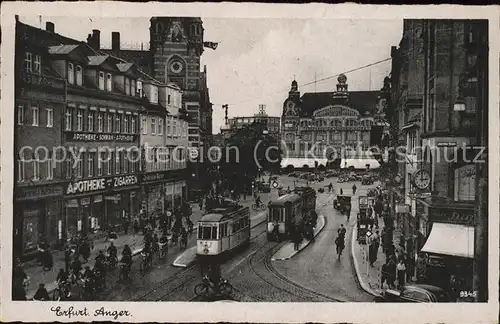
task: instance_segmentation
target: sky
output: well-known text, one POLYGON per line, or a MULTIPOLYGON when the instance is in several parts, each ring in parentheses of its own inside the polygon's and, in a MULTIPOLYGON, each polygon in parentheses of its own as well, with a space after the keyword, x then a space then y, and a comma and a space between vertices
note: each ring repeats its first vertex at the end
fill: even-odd
MULTIPOLYGON (((397 46, 401 40, 403 20, 333 19, 226 19, 203 18, 204 40, 220 43, 215 51, 206 47, 201 59, 203 65, 207 66, 211 102, 213 103, 213 132, 217 134, 224 123, 223 103, 229 105, 228 118, 239 116, 251 116, 258 111, 259 104, 266 104, 266 112, 272 116, 281 116, 284 101, 287 97, 291 82, 296 78, 300 93, 330 91, 335 89, 338 74, 390 58, 391 46, 397 46)), ((142 44, 145 50, 149 48, 149 18, 97 18, 29 16, 19 18, 23 22, 38 27, 45 28, 45 21, 52 21, 55 25, 55 31, 62 35, 84 41, 93 29, 99 29, 101 33, 101 48, 111 48, 111 33, 115 31, 120 32, 122 49, 140 49, 142 44)), ((391 62, 389 61, 354 72, 346 73, 349 91, 378 90, 382 87, 383 78, 389 74, 391 62)))

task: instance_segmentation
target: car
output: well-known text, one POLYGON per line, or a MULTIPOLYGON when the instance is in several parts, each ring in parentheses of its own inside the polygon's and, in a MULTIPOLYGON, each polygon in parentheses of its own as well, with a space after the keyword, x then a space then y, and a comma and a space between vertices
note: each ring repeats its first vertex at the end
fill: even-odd
POLYGON ((408 285, 405 285, 402 289, 398 290, 390 289, 383 291, 382 295, 375 298, 375 302, 406 302, 427 303, 448 302, 452 301, 448 293, 443 289, 439 287, 431 285, 423 284, 412 284, 408 285))

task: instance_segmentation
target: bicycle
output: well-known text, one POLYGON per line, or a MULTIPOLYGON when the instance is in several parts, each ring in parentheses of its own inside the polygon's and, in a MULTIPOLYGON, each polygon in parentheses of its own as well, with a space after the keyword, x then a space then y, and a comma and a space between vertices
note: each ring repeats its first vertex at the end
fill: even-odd
POLYGON ((152 267, 152 256, 143 252, 141 252, 141 257, 142 257, 140 265, 140 271, 143 272, 147 269, 151 267, 152 267))
POLYGON ((62 301, 69 300, 70 296, 70 290, 69 283, 58 283, 57 288, 53 291, 52 300, 55 301, 62 301))
POLYGON ((119 276, 118 280, 121 281, 123 280, 124 281, 128 279, 129 279, 129 277, 130 269, 128 264, 122 262, 122 263, 119 264, 120 269, 119 276))
POLYGON ((218 285, 213 284, 209 278, 203 278, 202 283, 195 286, 195 293, 197 296, 208 297, 214 296, 217 292, 221 295, 226 297, 231 295, 233 288, 231 284, 225 279, 220 279, 218 285))

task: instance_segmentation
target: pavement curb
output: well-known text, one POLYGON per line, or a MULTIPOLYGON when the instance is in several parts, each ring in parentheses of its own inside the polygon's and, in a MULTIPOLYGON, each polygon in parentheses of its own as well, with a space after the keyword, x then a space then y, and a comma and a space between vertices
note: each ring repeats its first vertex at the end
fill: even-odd
MULTIPOLYGON (((290 259, 303 250, 314 240, 310 240, 312 241, 307 241, 307 243, 297 251, 294 251, 294 253, 288 257, 279 259, 271 258, 271 261, 281 261, 288 260, 290 259)), ((314 236, 315 239, 322 231, 326 225, 326 218, 324 215, 320 215, 319 218, 323 218, 323 226, 320 228, 319 229, 314 236)))
POLYGON ((376 297, 379 297, 380 295, 372 289, 366 283, 362 278, 360 270, 358 261, 355 255, 355 251, 354 250, 357 243, 356 236, 357 238, 357 224, 354 224, 352 232, 351 243, 351 258, 354 265, 357 280, 362 289, 366 292, 376 297))

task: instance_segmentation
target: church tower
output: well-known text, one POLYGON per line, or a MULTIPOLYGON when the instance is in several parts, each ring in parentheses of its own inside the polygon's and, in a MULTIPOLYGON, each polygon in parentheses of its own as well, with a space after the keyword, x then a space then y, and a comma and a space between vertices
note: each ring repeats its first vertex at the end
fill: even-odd
POLYGON ((201 18, 181 17, 153 17, 150 21, 150 49, 152 56, 152 77, 162 82, 167 83, 172 82, 177 84, 188 98, 194 95, 200 90, 200 58, 203 52, 203 35, 204 31, 201 18))
POLYGON ((283 105, 283 109, 282 116, 291 116, 289 117, 297 116, 299 115, 300 105, 300 93, 298 89, 298 84, 296 80, 292 80, 291 87, 288 96, 283 105))

